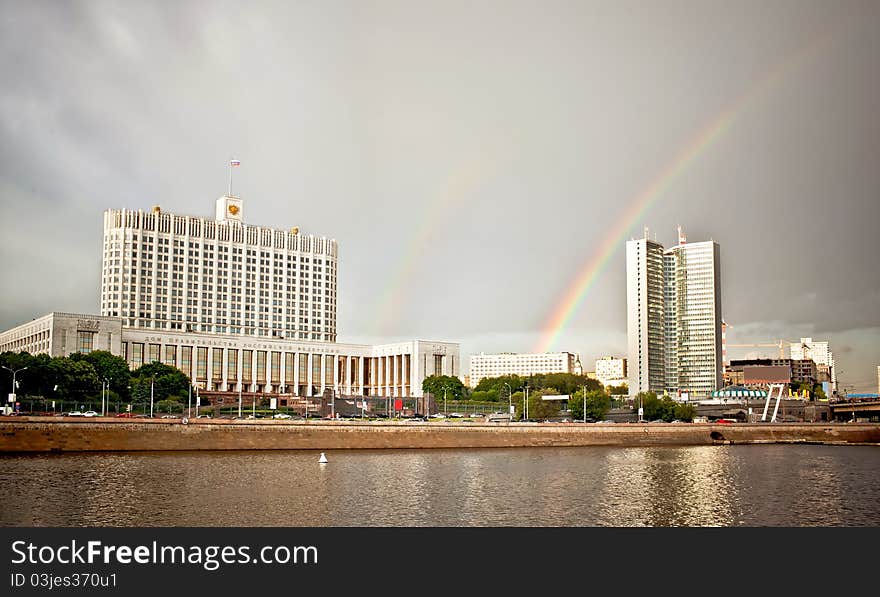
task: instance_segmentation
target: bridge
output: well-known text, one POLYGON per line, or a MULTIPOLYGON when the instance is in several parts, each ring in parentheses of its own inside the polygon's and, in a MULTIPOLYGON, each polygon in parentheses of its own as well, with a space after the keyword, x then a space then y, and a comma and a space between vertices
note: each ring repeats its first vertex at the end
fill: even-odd
POLYGON ((880 421, 880 396, 871 394, 866 395, 852 395, 829 402, 829 406, 832 420, 843 421, 857 421, 861 419, 868 421, 880 421))

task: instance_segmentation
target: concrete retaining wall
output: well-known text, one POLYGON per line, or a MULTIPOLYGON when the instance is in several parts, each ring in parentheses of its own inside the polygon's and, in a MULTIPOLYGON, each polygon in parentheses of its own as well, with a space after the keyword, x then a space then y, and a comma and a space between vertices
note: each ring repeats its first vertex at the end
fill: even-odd
POLYGON ((0 452, 41 452, 195 450, 351 449, 582 446, 696 445, 766 443, 871 443, 880 445, 880 425, 819 423, 807 424, 586 424, 572 424, 384 423, 276 421, 193 421, 185 425, 177 420, 60 419, 31 417, 0 421, 0 452))

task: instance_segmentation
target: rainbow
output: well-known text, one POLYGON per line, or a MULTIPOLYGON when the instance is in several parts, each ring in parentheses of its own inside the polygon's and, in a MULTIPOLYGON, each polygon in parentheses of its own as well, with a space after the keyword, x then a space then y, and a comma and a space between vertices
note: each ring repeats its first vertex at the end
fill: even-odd
POLYGON ((720 140, 752 102, 785 76, 789 75, 826 44, 838 27, 834 27, 785 59, 780 61, 740 96, 692 137, 662 171, 641 191, 628 202, 629 206, 611 227, 599 247, 570 285, 548 319, 533 352, 539 353, 547 352, 554 346, 618 248, 625 242, 628 232, 671 186, 705 153, 720 140))
POLYGON ((456 208, 469 196, 497 165, 500 157, 497 151, 484 149, 464 160, 450 173, 445 184, 433 198, 426 201, 428 206, 409 242, 405 250, 401 251, 401 258, 384 290, 377 297, 374 324, 374 333, 379 336, 387 336, 394 313, 400 305, 402 290, 413 276, 421 257, 437 233, 443 229, 443 225, 456 208))

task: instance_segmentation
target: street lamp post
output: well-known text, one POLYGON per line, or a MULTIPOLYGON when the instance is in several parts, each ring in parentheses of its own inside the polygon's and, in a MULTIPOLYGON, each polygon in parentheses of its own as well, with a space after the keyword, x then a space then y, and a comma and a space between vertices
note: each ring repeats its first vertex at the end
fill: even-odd
POLYGON ((105 403, 109 403, 109 387, 110 379, 105 378, 102 383, 102 410, 101 415, 105 417, 105 403), (105 398, 104 387, 106 384, 106 400, 105 398))
MULTIPOLYGON (((14 401, 16 392, 16 380, 15 380, 17 373, 24 370, 29 367, 23 367, 19 369, 15 370, 5 366, 2 367, 12 372, 13 374, 12 387, 12 391, 9 398, 9 402, 14 401)), ((4 410, 5 413, 5 407, 4 410)))
POLYGON ((443 386, 444 394, 444 415, 447 415, 447 386, 443 386))
POLYGON ((586 418, 587 420, 586 413, 586 398, 587 388, 586 383, 583 388, 583 399, 582 403, 583 413, 583 421, 586 425, 586 418))
POLYGON ((154 402, 154 384, 155 376, 151 377, 151 384, 150 407, 150 418, 153 418, 154 402))
POLYGON ((523 414, 523 419, 524 421, 528 419, 528 394, 529 386, 526 384, 524 387, 524 394, 523 401, 524 399, 523 414))
POLYGON ((510 384, 506 382, 502 385, 507 386, 507 387, 509 391, 509 410, 508 412, 510 417, 512 418, 512 409, 513 411, 512 404, 512 390, 510 384))
POLYGON ((238 418, 241 419, 242 415, 242 385, 240 382, 238 385, 238 418))

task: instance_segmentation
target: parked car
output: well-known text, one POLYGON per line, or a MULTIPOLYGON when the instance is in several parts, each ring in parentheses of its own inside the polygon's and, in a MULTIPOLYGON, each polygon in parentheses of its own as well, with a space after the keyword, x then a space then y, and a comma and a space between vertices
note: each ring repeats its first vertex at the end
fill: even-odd
POLYGON ((290 419, 292 418, 290 414, 284 413, 277 413, 271 418, 276 419, 290 419))
POLYGON ((118 418, 132 418, 135 416, 130 412, 123 412, 116 414, 117 419, 118 418))
POLYGON ((83 413, 82 412, 82 416, 87 417, 96 417, 100 415, 95 411, 91 410, 90 410, 83 413))
POLYGON ((738 422, 738 421, 734 419, 720 418, 715 421, 716 424, 730 424, 738 422))
POLYGON ((79 411, 71 411, 67 413, 65 413, 65 416, 76 417, 80 417, 85 416, 83 412, 79 411))

